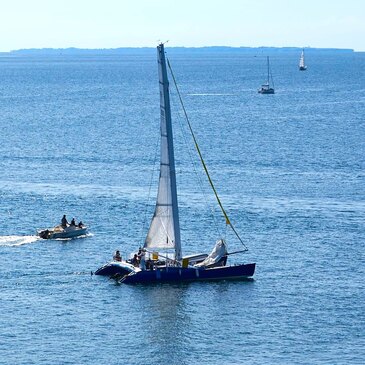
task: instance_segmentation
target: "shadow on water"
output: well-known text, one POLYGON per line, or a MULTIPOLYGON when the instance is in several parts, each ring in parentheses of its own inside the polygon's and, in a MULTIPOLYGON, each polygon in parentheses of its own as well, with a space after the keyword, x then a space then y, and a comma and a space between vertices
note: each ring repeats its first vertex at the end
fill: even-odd
POLYGON ((214 332, 216 337, 221 330, 219 337, 226 338, 229 334, 229 328, 224 319, 233 314, 240 314, 242 308, 246 307, 251 299, 255 280, 247 280, 174 283, 164 283, 148 285, 134 285, 116 284, 115 288, 129 304, 128 314, 134 319, 131 329, 138 334, 134 341, 145 341, 152 345, 144 348, 143 353, 138 354, 140 361, 147 361, 152 358, 157 359, 159 363, 180 364, 194 363, 195 356, 199 356, 206 352, 204 343, 209 339, 210 333, 214 332), (231 298, 240 296, 233 306, 231 298))

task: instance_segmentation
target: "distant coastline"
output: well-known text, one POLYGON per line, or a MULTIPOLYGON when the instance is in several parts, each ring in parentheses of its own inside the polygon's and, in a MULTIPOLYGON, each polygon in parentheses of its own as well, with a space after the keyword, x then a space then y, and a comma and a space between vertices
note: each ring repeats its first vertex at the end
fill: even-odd
MULTIPOLYGON (((37 48, 13 50, 8 52, 0 52, 0 56, 42 56, 93 55, 118 55, 155 54, 155 47, 125 47, 115 48, 93 49, 88 49, 69 47, 71 48, 37 48)), ((169 47, 169 53, 177 53, 181 54, 186 53, 225 53, 229 52, 253 54, 270 53, 278 53, 299 52, 303 47, 239 47, 217 46, 208 46, 206 47, 169 47)), ((307 53, 315 52, 316 53, 355 53, 354 49, 321 48, 304 47, 307 53)))

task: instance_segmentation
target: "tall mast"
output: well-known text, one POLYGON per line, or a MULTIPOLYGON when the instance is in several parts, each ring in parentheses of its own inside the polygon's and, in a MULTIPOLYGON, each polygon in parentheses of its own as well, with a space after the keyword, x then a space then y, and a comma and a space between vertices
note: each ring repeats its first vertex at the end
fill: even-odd
POLYGON ((162 42, 157 48, 158 67, 159 73, 160 105, 160 125, 161 139, 160 172, 158 192, 155 211, 146 239, 145 247, 171 249, 175 248, 175 259, 180 261, 182 257, 177 192, 174 154, 173 137, 169 91, 169 84, 167 74, 164 46, 162 42))

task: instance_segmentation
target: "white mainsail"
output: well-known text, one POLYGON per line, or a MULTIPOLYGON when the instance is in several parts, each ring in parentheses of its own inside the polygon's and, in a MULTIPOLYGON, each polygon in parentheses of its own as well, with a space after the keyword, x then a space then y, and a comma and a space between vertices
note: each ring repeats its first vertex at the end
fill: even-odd
POLYGON ((169 84, 167 74, 164 45, 160 44, 157 48, 158 56, 159 81, 160 95, 160 122, 161 142, 160 151, 160 171, 158 191, 155 210, 145 242, 144 247, 158 249, 175 249, 175 260, 181 260, 182 255, 181 250, 180 231, 175 168, 171 114, 169 94, 169 84))
POLYGON ((303 68, 301 69, 307 68, 305 67, 304 56, 304 50, 302 50, 299 62, 299 68, 303 68))

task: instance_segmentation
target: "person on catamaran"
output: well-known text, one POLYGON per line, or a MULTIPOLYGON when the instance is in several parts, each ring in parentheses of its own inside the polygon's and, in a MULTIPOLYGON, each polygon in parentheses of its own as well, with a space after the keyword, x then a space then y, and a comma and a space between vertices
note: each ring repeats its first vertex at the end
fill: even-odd
POLYGON ((139 266, 142 270, 146 270, 145 252, 145 251, 146 250, 142 249, 140 250, 139 259, 139 266))
POLYGON ((116 261, 120 261, 118 262, 122 261, 122 256, 121 258, 120 251, 118 250, 116 250, 115 254, 113 256, 113 260, 116 261))
POLYGON ((62 219, 61 220, 61 226, 64 228, 66 228, 68 224, 68 222, 66 216, 67 215, 63 215, 62 219))
POLYGON ((76 226, 75 218, 72 218, 70 225, 72 226, 76 226))
POLYGON ((139 259, 137 254, 134 254, 134 256, 131 261, 134 266, 137 267, 139 266, 139 259))
POLYGON ((81 228, 83 227, 83 223, 81 220, 78 224, 78 227, 81 228))

